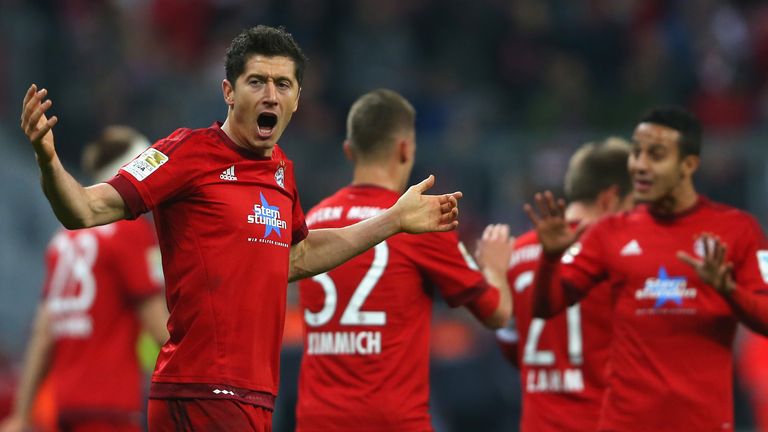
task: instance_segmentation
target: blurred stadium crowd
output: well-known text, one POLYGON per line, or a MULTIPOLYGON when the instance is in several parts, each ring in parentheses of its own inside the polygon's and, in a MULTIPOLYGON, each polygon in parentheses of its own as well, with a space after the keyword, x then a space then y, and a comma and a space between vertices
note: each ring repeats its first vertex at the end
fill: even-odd
MULTIPOLYGON (((420 157, 413 178, 435 172, 438 191, 463 190, 461 235, 469 245, 487 222, 509 222, 517 233, 528 227, 520 205, 542 188, 558 189, 570 152, 584 141, 611 134, 627 136, 637 117, 649 106, 661 103, 681 104, 699 115, 705 127, 705 162, 698 179, 703 194, 751 211, 765 224, 768 220, 765 137, 768 114, 768 3, 763 1, 563 0, 324 0, 3 0, 0 5, 0 176, 3 183, 0 235, 0 365, 0 393, 7 394, 25 342, 42 280, 42 252, 57 223, 38 188, 36 168, 18 126, 20 100, 31 81, 46 86, 57 102, 52 111, 61 118, 56 131, 58 149, 68 168, 76 169, 81 148, 105 125, 117 123, 136 127, 153 140, 168 135, 175 126, 204 127, 227 114, 221 98, 222 54, 232 37, 242 29, 259 23, 283 26, 296 37, 310 59, 298 111, 281 144, 295 162, 305 210, 347 181, 349 172, 341 151, 346 110, 357 96, 376 87, 394 88, 415 103, 420 157)), ((498 357, 490 336, 456 315, 439 314, 446 327, 435 326, 434 407, 438 412, 435 425, 446 430, 466 430, 465 421, 481 430, 514 430, 518 378, 498 357), (488 429, 477 426, 478 418, 488 420, 488 429)), ((298 349, 290 346, 284 357, 287 385, 282 388, 288 401, 292 368, 298 349)), ((740 425, 749 427, 748 411, 736 402, 740 425)))

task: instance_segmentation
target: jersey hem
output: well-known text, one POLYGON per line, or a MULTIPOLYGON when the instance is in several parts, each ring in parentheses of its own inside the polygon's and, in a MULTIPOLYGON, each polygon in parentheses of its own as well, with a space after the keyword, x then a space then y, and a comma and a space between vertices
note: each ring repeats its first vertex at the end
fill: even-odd
POLYGON ((235 400, 239 402, 254 405, 274 411, 275 396, 270 393, 258 391, 222 384, 192 383, 179 383, 153 382, 150 388, 149 399, 220 399, 235 400))

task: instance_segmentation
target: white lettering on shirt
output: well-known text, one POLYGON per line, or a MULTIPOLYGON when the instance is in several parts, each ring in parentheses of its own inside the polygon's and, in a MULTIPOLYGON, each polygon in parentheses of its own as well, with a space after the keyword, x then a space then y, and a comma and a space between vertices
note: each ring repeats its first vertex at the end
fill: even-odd
POLYGON ((332 355, 339 354, 364 355, 381 354, 381 349, 382 339, 381 332, 363 331, 365 332, 309 332, 307 335, 307 355, 332 355))
POLYGON ((352 220, 361 220, 370 218, 375 216, 387 210, 379 207, 361 206, 353 206, 348 210, 347 215, 347 219, 352 220))
POLYGON ((343 206, 335 206, 333 207, 326 207, 320 208, 314 211, 307 217, 306 222, 309 227, 315 224, 320 222, 337 220, 341 218, 343 211, 343 206))
POLYGON ((529 369, 526 378, 526 392, 531 393, 575 393, 584 391, 584 382, 582 372, 580 368, 555 369, 529 369))

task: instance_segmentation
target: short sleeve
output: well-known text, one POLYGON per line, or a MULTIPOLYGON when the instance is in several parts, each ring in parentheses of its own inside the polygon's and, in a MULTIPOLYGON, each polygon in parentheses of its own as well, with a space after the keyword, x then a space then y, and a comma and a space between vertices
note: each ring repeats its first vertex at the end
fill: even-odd
POLYGON ((124 200, 133 219, 141 214, 154 209, 166 201, 182 196, 190 190, 195 173, 195 162, 192 157, 194 153, 186 150, 189 146, 184 145, 195 136, 189 129, 179 129, 168 137, 157 142, 119 170, 118 174, 107 182, 115 188, 124 200))
POLYGON ((304 213, 301 205, 297 188, 294 186, 294 198, 292 212, 292 226, 293 228, 291 240, 291 244, 294 245, 304 240, 308 234, 308 228, 306 222, 304 213))
POLYGON ((423 274, 436 285, 449 306, 454 307, 465 305, 481 295, 490 288, 474 261, 458 238, 457 232, 430 233, 415 235, 408 234, 413 245, 412 252, 409 258, 416 262, 423 274))
POLYGON ((568 287, 577 291, 580 296, 585 295, 593 286, 606 277, 605 256, 604 252, 605 248, 602 235, 606 228, 607 219, 590 226, 582 235, 581 238, 568 249, 561 259, 561 281, 568 287))
POLYGON ((152 226, 146 220, 141 219, 131 222, 121 222, 119 248, 115 250, 115 273, 119 277, 122 294, 131 301, 137 302, 151 296, 161 294, 163 285, 163 278, 160 252, 152 226))
POLYGON ((756 291, 764 293, 768 293, 768 240, 757 221, 751 216, 747 215, 746 223, 744 224, 746 232, 739 236, 740 243, 740 247, 733 252, 732 258, 734 265, 734 279, 739 287, 751 291, 756 291))

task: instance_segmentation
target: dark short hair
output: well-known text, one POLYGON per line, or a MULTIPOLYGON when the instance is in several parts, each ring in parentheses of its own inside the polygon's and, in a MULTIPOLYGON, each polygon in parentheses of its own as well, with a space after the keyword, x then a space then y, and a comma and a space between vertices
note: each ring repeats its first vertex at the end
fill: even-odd
POLYGON ((595 201, 600 193, 614 185, 618 187, 619 196, 623 197, 630 193, 632 188, 631 180, 628 172, 627 163, 631 148, 630 143, 622 138, 614 137, 609 137, 601 141, 586 143, 579 148, 571 158, 565 177, 564 189, 566 198, 571 202, 576 201, 591 203, 595 201))
POLYGON ((651 123, 668 127, 680 132, 679 147, 680 156, 694 155, 699 156, 701 151, 702 133, 702 129, 701 124, 694 114, 680 107, 674 106, 661 106, 653 108, 640 118, 639 123, 651 123))
POLYGON ((234 86, 237 79, 244 71, 246 63, 251 56, 258 54, 271 57, 280 56, 291 58, 295 66, 295 74, 297 82, 301 86, 307 59, 303 52, 292 36, 282 27, 277 28, 261 25, 245 30, 235 37, 226 52, 225 69, 227 80, 234 86))
POLYGON ((386 89, 377 89, 363 95, 354 102, 348 114, 347 121, 347 138, 354 153, 364 158, 373 158, 383 153, 397 133, 414 129, 416 112, 413 106, 401 95, 394 91, 386 89))
MULTIPOLYGON (((118 125, 107 126, 96 139, 85 146, 81 159, 81 169, 92 178, 98 177, 99 172, 110 165, 116 163, 122 164, 128 162, 145 148, 150 145, 145 136, 131 127, 118 125)), ((116 170, 109 175, 116 173, 116 170)))

